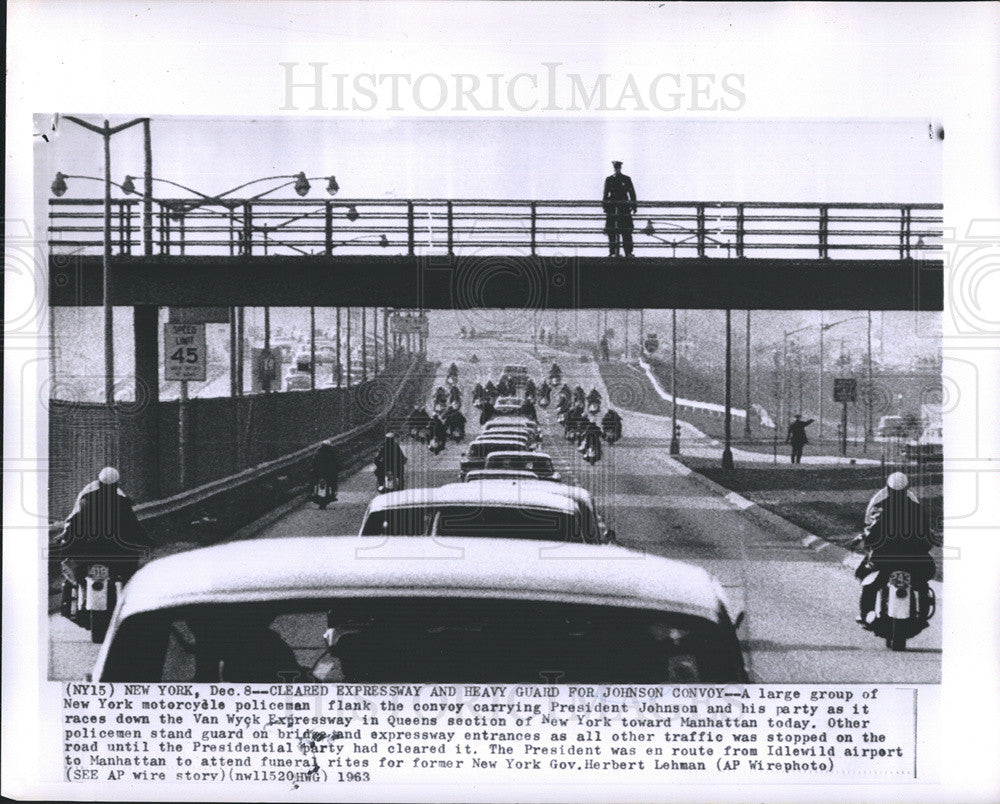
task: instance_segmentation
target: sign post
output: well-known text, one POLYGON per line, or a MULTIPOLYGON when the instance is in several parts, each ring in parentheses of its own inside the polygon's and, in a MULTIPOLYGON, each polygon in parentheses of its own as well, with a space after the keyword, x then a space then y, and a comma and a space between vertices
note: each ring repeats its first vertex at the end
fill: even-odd
POLYGON ((841 455, 846 457, 847 445, 848 409, 848 403, 856 402, 857 388, 857 381, 853 378, 834 378, 834 402, 842 402, 841 441, 841 455))
POLYGON ((164 379, 168 381, 180 381, 180 393, 178 419, 179 463, 179 480, 182 490, 188 486, 188 447, 190 436, 188 381, 204 382, 207 378, 207 347, 204 323, 165 323, 164 328, 164 379))

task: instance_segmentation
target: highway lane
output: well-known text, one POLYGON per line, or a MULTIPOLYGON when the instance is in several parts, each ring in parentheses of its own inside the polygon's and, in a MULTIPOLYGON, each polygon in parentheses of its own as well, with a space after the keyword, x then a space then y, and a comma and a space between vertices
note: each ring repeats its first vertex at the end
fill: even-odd
MULTIPOLYGON (((748 617, 742 631, 753 679, 764 682, 885 682, 932 683, 940 680, 941 612, 926 631, 913 640, 905 653, 891 653, 881 641, 854 624, 859 586, 848 569, 760 527, 732 503, 698 483, 682 465, 668 457, 670 419, 623 412, 624 438, 617 444, 605 447, 603 460, 591 468, 563 437, 551 409, 538 411, 544 434, 543 450, 551 454, 563 477, 588 488, 620 543, 637 551, 635 561, 650 553, 700 564, 719 578, 733 602, 746 608, 748 617)), ((547 373, 553 351, 544 349, 537 359, 523 343, 489 342, 431 338, 429 358, 441 363, 437 385, 443 385, 448 364, 458 362, 470 438, 480 430, 475 409, 469 409, 474 382, 496 379, 504 363, 526 364, 537 379, 547 373), (474 352, 481 359, 475 364, 468 362, 474 352)), ((375 494, 374 468, 370 464, 342 483, 339 501, 324 511, 307 502, 260 530, 254 537, 357 534, 366 505, 375 494)), ((424 445, 405 440, 408 488, 457 481, 462 445, 450 444, 439 456, 432 456, 424 445)), ((53 675, 78 678, 92 646, 71 639, 72 632, 86 633, 63 621, 52 625, 58 632, 51 668, 53 675)), ((595 365, 559 352, 554 358, 562 366, 566 383, 600 390, 606 403, 607 397, 595 365)))

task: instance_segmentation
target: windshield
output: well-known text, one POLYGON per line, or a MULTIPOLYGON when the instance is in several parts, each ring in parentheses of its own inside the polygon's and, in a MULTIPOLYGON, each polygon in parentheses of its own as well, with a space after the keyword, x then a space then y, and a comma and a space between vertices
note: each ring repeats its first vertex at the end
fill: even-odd
POLYGON ((100 681, 262 683, 323 681, 376 682, 645 683, 739 682, 746 679, 739 644, 727 617, 720 624, 688 615, 602 605, 586 605, 544 601, 410 595, 406 597, 333 598, 255 603, 224 603, 181 607, 130 616, 113 635, 100 681))

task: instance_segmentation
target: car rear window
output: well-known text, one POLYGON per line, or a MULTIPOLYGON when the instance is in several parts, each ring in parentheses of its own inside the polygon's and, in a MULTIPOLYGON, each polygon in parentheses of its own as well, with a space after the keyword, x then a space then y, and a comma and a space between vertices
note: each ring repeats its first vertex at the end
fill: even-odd
POLYGON ((463 536, 497 538, 511 538, 556 541, 583 542, 582 527, 579 516, 561 512, 524 506, 500 506, 476 505, 472 506, 444 506, 440 508, 432 532, 440 536, 463 536))
POLYGON ((523 456, 505 456, 490 456, 487 460, 485 468, 490 469, 516 469, 530 471, 538 474, 549 475, 553 474, 553 466, 551 460, 547 458, 539 458, 529 455, 523 456))
POLYGON ((731 624, 677 613, 592 604, 427 595, 402 597, 352 597, 186 606, 131 616, 114 632, 100 681, 274 683, 321 682, 450 682, 551 683, 554 675, 560 683, 644 683, 745 682, 743 656, 731 624))
POLYGON ((514 441, 490 441, 488 442, 474 442, 469 446, 468 455, 469 458, 484 458, 493 452, 502 451, 515 451, 520 449, 524 445, 520 442, 514 441))
POLYGON ((362 527, 361 535, 366 536, 384 535, 389 536, 423 535, 429 533, 435 511, 432 506, 409 506, 372 512, 365 521, 362 527))

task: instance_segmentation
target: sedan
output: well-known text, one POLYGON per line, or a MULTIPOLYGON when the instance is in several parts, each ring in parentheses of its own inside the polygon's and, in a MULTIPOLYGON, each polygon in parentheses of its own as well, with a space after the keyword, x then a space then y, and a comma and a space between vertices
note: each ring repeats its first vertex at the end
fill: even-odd
POLYGON ((97 682, 267 683, 324 682, 551 683, 554 672, 560 683, 673 684, 703 682, 744 684, 747 678, 738 632, 741 616, 733 612, 718 581, 700 567, 610 545, 578 545, 568 560, 539 542, 471 538, 441 543, 432 538, 380 539, 369 554, 354 537, 281 537, 232 542, 156 559, 138 572, 124 589, 91 676, 97 682))

